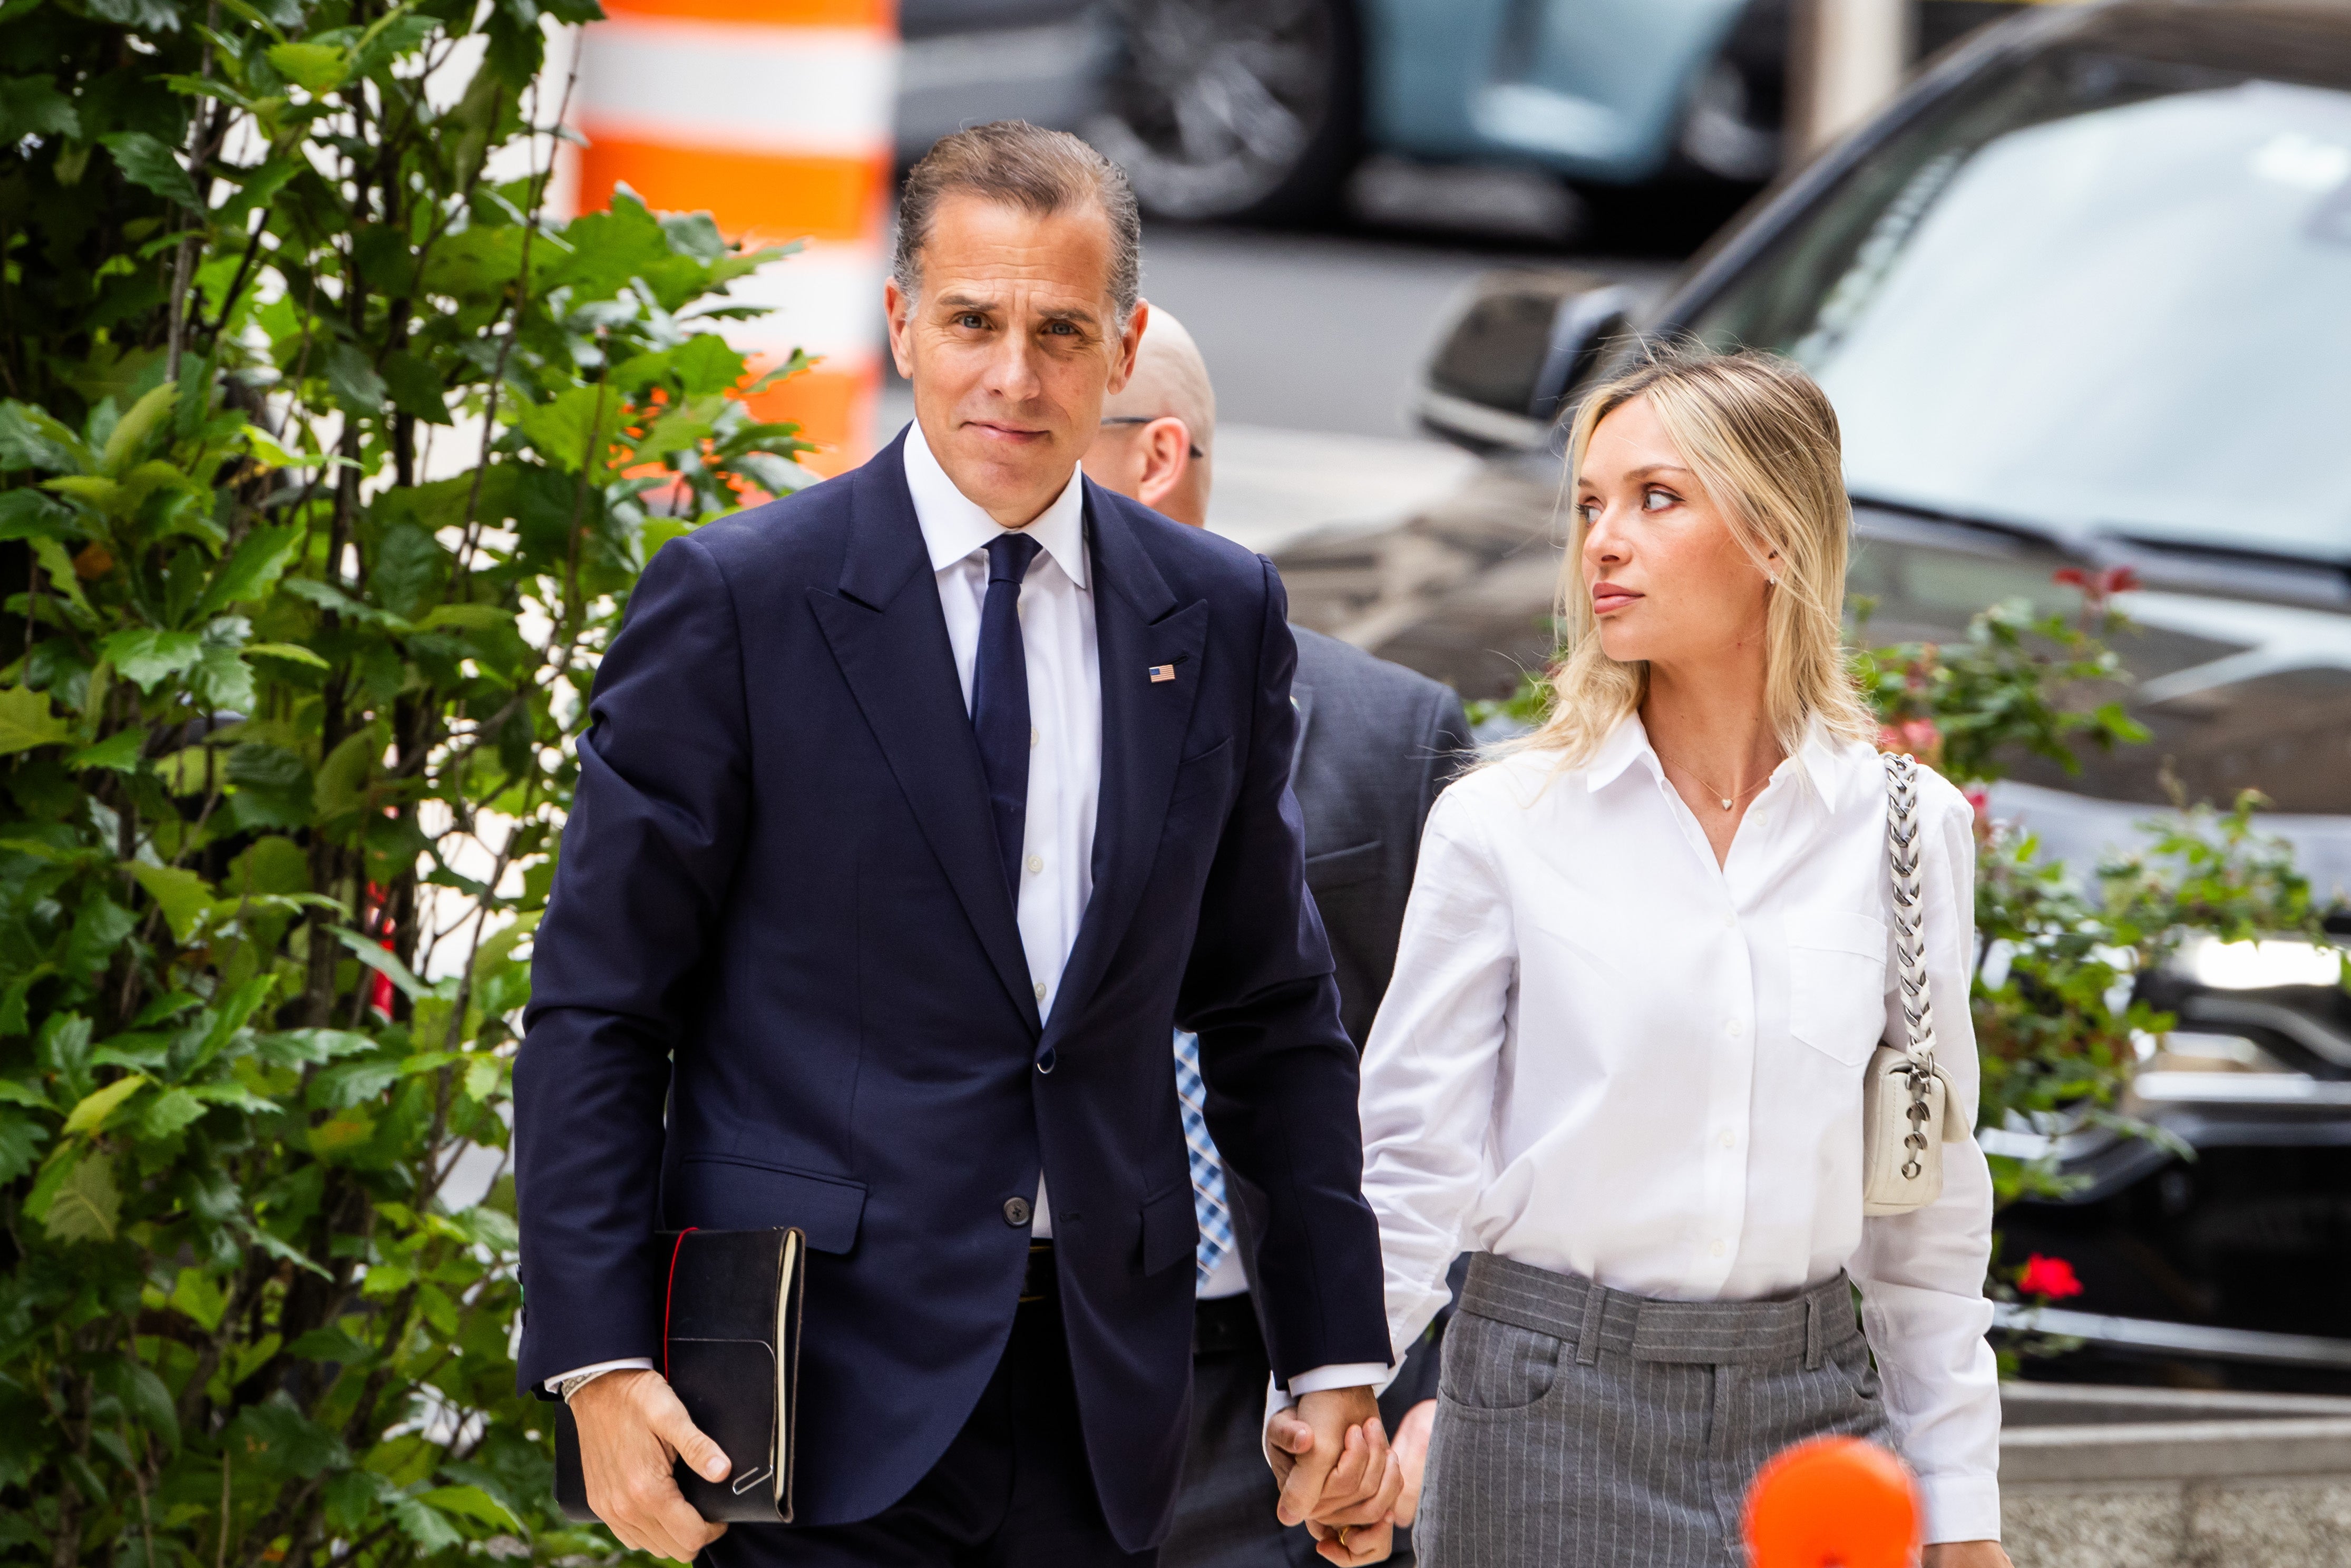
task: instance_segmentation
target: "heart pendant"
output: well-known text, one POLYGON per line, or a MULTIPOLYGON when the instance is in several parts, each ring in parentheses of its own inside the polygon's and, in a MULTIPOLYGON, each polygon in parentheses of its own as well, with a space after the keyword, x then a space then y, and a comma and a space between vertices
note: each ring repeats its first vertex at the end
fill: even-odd
POLYGON ((1734 802, 1731 799, 1722 799, 1721 803, 1722 809, 1728 811, 1733 808, 1734 802))

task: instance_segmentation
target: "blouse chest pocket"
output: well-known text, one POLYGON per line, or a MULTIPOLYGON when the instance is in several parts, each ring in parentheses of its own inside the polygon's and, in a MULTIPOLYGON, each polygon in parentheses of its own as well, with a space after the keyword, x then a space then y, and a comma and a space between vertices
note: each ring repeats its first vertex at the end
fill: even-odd
POLYGON ((1888 951, 1886 927, 1882 920, 1844 909, 1811 908, 1789 912, 1784 918, 1790 965, 1790 1032, 1839 1062, 1857 1066, 1865 1062, 1885 1030, 1888 951))

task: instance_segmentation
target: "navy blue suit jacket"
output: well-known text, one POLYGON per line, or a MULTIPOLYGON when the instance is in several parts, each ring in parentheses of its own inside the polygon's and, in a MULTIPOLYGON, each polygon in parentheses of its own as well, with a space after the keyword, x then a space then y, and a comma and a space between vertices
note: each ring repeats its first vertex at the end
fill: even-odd
POLYGON ((1008 1337, 1030 1236, 1005 1210, 1049 1177, 1068 1338, 1092 1472, 1113 1534, 1131 1551, 1158 1541, 1171 1515, 1188 1413, 1196 1220, 1171 1068, 1170 1019, 1200 1034, 1210 1127, 1249 1214, 1272 1364, 1283 1378, 1321 1364, 1387 1361, 1376 1225, 1361 1194, 1356 1054, 1341 1025, 1329 948, 1303 879, 1301 822, 1287 783, 1296 731, 1283 589, 1261 558, 1085 483, 1104 712, 1093 889, 1049 1021, 1040 1020, 928 558, 894 444, 855 472, 670 541, 649 565, 597 677, 575 802, 534 962, 534 992, 516 1071, 516 1140, 527 1316, 520 1357, 525 1385, 593 1362, 659 1353, 660 1227, 804 1227, 810 1256, 797 1487, 799 1518, 816 1525, 868 1519, 897 1500, 935 1464, 975 1406, 1008 1337))

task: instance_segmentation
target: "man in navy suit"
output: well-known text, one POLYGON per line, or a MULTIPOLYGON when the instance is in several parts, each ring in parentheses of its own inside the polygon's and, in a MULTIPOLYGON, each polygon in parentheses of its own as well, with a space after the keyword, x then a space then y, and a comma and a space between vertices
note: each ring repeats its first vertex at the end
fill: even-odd
POLYGON ((1283 591, 1263 559, 1095 487, 1075 470, 1142 338, 1138 219, 1121 174, 1074 138, 1003 123, 950 136, 909 177, 888 304, 893 356, 914 388, 915 424, 856 472, 673 540, 648 567, 599 674, 516 1078, 525 1301, 522 1378, 572 1401, 590 1504, 632 1547, 718 1564, 1150 1564, 1170 1521, 1186 1429, 1196 1222, 1167 1043, 1170 1018, 1199 1035, 1208 1120, 1253 1239, 1271 1366, 1299 1401, 1280 1511, 1331 1526, 1333 1562, 1377 1561, 1400 1479, 1372 1398, 1388 1364, 1376 1227, 1361 1196, 1355 1054, 1340 1020, 1329 948, 1303 881, 1301 822, 1287 783, 1296 732, 1283 591), (664 1228, 799 1226, 809 1245, 794 1524, 725 1531, 697 1519, 670 1479, 674 1458, 719 1479, 729 1467, 658 1376, 664 1228))

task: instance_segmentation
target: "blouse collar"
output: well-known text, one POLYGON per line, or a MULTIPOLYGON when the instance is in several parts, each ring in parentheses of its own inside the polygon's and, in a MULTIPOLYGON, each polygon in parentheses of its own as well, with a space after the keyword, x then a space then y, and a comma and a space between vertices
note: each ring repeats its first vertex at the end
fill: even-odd
MULTIPOLYGON (((1853 747, 1839 745, 1816 718, 1792 758, 1780 766, 1784 769, 1793 763, 1797 777, 1810 788, 1826 810, 1834 812, 1842 800, 1847 774, 1854 769, 1853 747)), ((1614 783, 1634 763, 1639 761, 1658 783, 1666 782, 1665 771, 1637 714, 1629 714, 1610 732, 1583 770, 1587 789, 1595 793, 1614 783)))

